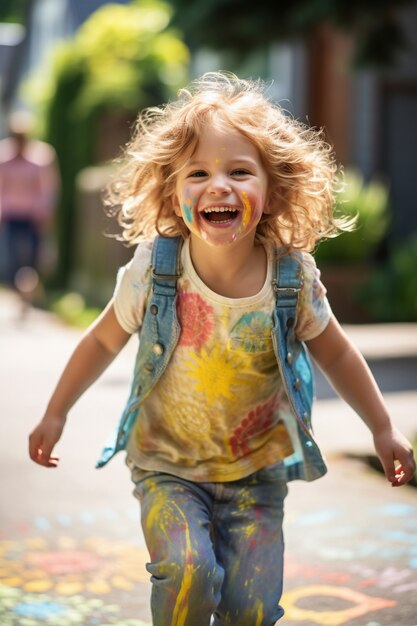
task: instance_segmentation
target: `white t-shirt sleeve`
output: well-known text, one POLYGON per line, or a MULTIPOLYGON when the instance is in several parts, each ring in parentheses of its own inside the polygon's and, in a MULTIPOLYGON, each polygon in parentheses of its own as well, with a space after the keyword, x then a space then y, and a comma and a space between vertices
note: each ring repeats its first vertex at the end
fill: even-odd
POLYGON ((296 334, 299 340, 304 341, 310 340, 321 334, 329 323, 332 314, 329 302, 326 296, 326 290, 320 279, 320 272, 317 267, 314 259, 311 254, 303 253, 303 285, 300 295, 298 305, 298 315, 296 329, 296 334))
POLYGON ((114 307, 117 320, 125 331, 132 334, 139 330, 142 324, 147 300, 151 285, 151 265, 152 245, 153 241, 146 241, 138 245, 136 249, 133 257, 129 263, 121 268, 118 273, 114 293, 114 307))

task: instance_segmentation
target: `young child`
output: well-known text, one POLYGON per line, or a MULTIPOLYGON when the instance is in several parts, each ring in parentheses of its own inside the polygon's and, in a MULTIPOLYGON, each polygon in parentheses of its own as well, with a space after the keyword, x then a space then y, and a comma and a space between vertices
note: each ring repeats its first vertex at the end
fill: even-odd
POLYGON ((150 556, 153 626, 270 626, 282 617, 283 507, 289 479, 315 480, 327 471, 310 426, 311 371, 304 345, 338 392, 368 425, 389 482, 398 487, 410 480, 416 468, 410 444, 393 425, 375 381, 363 359, 333 317, 311 253, 320 239, 350 226, 332 214, 337 173, 331 149, 318 134, 289 118, 266 97, 261 82, 244 81, 226 73, 209 73, 180 93, 177 101, 143 112, 126 156, 125 166, 110 191, 109 199, 116 208, 125 241, 138 245, 131 261, 119 273, 114 296, 75 349, 50 400, 45 415, 30 436, 30 457, 45 467, 57 467, 58 457, 52 455, 73 404, 105 369, 135 332, 139 331, 140 343, 130 397, 115 439, 104 449, 101 466, 119 449, 127 448, 127 460, 140 502, 143 529, 150 556), (154 239, 165 244, 153 250, 154 239))

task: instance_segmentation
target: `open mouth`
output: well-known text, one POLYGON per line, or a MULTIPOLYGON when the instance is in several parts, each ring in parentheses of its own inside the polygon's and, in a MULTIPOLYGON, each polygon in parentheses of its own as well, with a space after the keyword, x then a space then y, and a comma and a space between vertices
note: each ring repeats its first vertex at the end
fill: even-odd
POLYGON ((237 209, 223 206, 224 207, 210 207, 204 210, 202 214, 205 220, 213 224, 224 224, 231 223, 238 216, 239 212, 237 209))

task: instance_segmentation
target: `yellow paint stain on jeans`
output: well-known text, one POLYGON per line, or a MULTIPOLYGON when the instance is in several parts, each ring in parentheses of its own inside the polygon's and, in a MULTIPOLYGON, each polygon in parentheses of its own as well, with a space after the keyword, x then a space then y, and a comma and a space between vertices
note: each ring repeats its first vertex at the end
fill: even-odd
POLYGON ((187 618, 189 602, 189 596, 194 572, 190 534, 186 516, 175 501, 162 492, 155 494, 155 500, 146 520, 146 525, 151 530, 156 524, 169 542, 172 540, 171 535, 171 529, 177 525, 184 528, 185 543, 184 560, 185 560, 183 577, 181 583, 180 589, 177 596, 170 626, 184 626, 187 618))
POLYGON ((146 522, 147 527, 152 530, 157 524, 167 539, 170 541, 170 537, 168 529, 175 523, 177 513, 172 510, 177 506, 169 500, 163 492, 155 493, 155 500, 152 507, 149 512, 146 522))
POLYGON ((254 535, 257 530, 256 523, 254 522, 252 523, 250 523, 242 529, 242 534, 244 534, 245 535, 247 539, 249 539, 254 535))
POLYGON ((185 562, 184 575, 181 584, 180 590, 177 597, 176 603, 174 608, 171 626, 184 626, 188 612, 188 600, 194 571, 192 559, 192 553, 189 529, 186 517, 179 507, 174 503, 172 503, 177 510, 178 514, 184 522, 185 528, 185 562))
POLYGON ((263 616, 263 606, 261 602, 259 601, 258 600, 257 612, 257 616, 255 626, 259 626, 262 624, 263 616))

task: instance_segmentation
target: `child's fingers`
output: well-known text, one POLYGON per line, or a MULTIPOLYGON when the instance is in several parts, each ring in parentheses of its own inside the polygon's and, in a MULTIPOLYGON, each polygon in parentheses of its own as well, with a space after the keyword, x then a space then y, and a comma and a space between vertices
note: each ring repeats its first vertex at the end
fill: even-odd
POLYGON ((379 457, 382 464, 385 475, 388 481, 392 483, 396 480, 396 469, 394 461, 394 457, 389 454, 382 454, 380 451, 379 457))
POLYGON ((29 454, 31 459, 35 462, 43 466, 48 467, 55 467, 58 465, 59 459, 58 457, 52 455, 53 446, 53 442, 46 441, 42 438, 36 433, 32 433, 32 434, 29 438, 29 454))
POLYGON ((34 459, 37 463, 46 467, 57 467, 59 461, 59 457, 51 456, 51 451, 53 450, 43 449, 39 448, 36 458, 34 459))
POLYGON ((412 448, 410 443, 401 435, 394 431, 388 438, 386 436, 378 437, 375 441, 375 447, 383 467, 387 480, 394 486, 399 486, 405 484, 411 480, 416 470, 416 465, 412 448))
POLYGON ((410 454, 402 461, 400 460, 395 470, 395 486, 405 484, 410 481, 413 477, 416 471, 416 465, 412 454, 410 454))
POLYGON ((46 464, 47 467, 57 467, 59 463, 59 457, 51 456, 50 456, 46 464))
POLYGON ((393 487, 398 486, 400 486, 405 483, 405 473, 403 470, 401 465, 398 465, 395 470, 395 472, 394 476, 391 480, 391 483, 393 487))
POLYGON ((41 451, 41 440, 37 437, 35 433, 32 433, 29 438, 29 455, 32 460, 36 462, 38 458, 41 451))
POLYGON ((399 461, 395 462, 386 469, 384 465, 385 474, 390 483, 394 486, 400 486, 405 484, 409 482, 413 477, 415 473, 416 468, 414 460, 411 455, 409 459, 408 457, 402 462, 399 461))
POLYGON ((56 467, 59 461, 59 457, 55 456, 52 456, 52 452, 53 446, 51 445, 46 445, 42 448, 39 447, 36 461, 40 464, 46 467, 56 467))
MULTIPOLYGON (((398 463, 396 464, 393 457, 380 455, 380 459, 383 466, 384 472, 387 479, 393 486, 399 486, 407 482, 405 479, 405 473, 401 464, 398 463)), ((407 480, 408 480, 412 477, 410 476, 407 480)))

